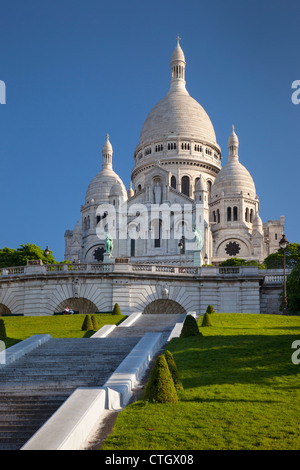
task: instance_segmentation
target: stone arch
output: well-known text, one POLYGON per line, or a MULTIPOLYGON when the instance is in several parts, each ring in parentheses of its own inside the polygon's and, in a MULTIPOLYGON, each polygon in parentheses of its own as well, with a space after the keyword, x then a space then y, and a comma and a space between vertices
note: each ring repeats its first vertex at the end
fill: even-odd
POLYGON ((186 314, 186 312, 184 308, 177 302, 172 300, 166 299, 159 299, 154 301, 153 301, 144 308, 143 314, 164 314, 162 313, 169 314, 186 314))
POLYGON ((79 298, 69 298, 63 301, 55 308, 55 312, 62 312, 67 305, 72 310, 77 311, 81 314, 89 314, 94 313, 98 310, 96 305, 91 301, 88 299, 81 297, 77 297, 79 298))
POLYGON ((0 316, 4 314, 10 314, 12 313, 10 309, 5 305, 1 303, 0 304, 0 316))

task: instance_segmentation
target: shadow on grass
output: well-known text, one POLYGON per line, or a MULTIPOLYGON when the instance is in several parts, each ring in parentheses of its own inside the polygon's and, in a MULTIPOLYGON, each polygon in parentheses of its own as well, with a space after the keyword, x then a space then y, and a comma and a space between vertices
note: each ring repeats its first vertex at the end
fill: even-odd
MULTIPOLYGON (((297 381, 292 386, 296 389, 300 388, 300 375, 296 378, 300 371, 300 366, 294 365, 291 359, 293 351, 291 346, 296 335, 235 335, 233 336, 206 336, 172 340, 168 347, 173 354, 180 374, 182 370, 182 383, 185 389, 201 386, 227 384, 255 384, 266 385, 272 379, 279 379, 283 377, 290 377, 297 381)), ((282 383, 278 383, 278 387, 282 386, 282 383)), ((272 385, 276 388, 276 384, 272 385)))

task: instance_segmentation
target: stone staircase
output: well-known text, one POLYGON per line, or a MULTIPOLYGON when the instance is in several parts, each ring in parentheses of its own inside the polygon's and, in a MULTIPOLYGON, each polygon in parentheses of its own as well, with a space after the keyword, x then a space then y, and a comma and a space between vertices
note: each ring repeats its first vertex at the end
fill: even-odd
POLYGON ((0 450, 16 450, 21 448, 27 441, 58 408, 77 387, 101 387, 139 340, 139 337, 124 338, 75 339, 52 339, 22 358, 10 365, 0 368, 0 450))
POLYGON ((146 315, 141 315, 135 322, 132 326, 128 328, 124 328, 120 327, 115 329, 110 333, 109 337, 132 337, 137 336, 142 337, 145 333, 152 332, 161 332, 165 341, 166 341, 175 324, 175 323, 179 323, 184 322, 185 314, 148 314, 146 315))
POLYGON ((148 332, 162 332, 166 342, 175 323, 183 322, 185 315, 168 315, 142 315, 131 327, 118 327, 106 338, 52 339, 15 362, 4 367, 0 367, 0 450, 19 450, 28 440, 63 403, 77 387, 102 387, 107 380, 144 334, 148 332))

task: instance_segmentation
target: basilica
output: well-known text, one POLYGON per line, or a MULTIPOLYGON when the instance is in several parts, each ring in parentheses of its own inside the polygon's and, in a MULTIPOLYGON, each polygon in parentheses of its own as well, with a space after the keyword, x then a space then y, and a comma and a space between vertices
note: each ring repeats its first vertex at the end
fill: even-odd
POLYGON ((178 37, 177 44, 171 58, 171 81, 169 90, 166 95, 149 113, 141 129, 139 141, 134 152, 130 187, 126 188, 120 177, 113 171, 113 148, 108 134, 102 149, 102 167, 87 187, 84 203, 81 207, 81 222, 77 222, 74 228, 65 232, 65 259, 73 263, 104 263, 108 260, 106 244, 109 235, 112 239, 110 259, 128 259, 132 263, 172 265, 176 264, 200 266, 204 264, 216 265, 231 257, 260 261, 278 249, 279 240, 284 232, 284 217, 263 223, 259 214, 260 203, 252 176, 243 164, 243 156, 239 154, 239 141, 234 126, 229 126, 228 150, 225 164, 212 122, 204 109, 187 91, 185 76, 186 60, 178 37), (199 233, 198 244, 194 241, 199 233))

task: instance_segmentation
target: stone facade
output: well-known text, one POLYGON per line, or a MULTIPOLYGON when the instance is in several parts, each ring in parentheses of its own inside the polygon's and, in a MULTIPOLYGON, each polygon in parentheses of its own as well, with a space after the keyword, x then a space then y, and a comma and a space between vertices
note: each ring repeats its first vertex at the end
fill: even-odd
POLYGON ((208 264, 217 264, 231 257, 262 261, 269 254, 277 250, 279 241, 284 231, 284 217, 263 224, 259 214, 259 199, 252 177, 240 160, 238 138, 233 127, 228 142, 228 162, 222 167, 222 155, 211 120, 201 105, 190 96, 186 88, 185 74, 186 60, 178 39, 171 60, 171 82, 169 92, 149 113, 142 127, 138 144, 134 152, 134 166, 131 176, 132 182, 127 192, 121 178, 112 170, 113 149, 108 135, 102 151, 102 168, 88 186, 84 204, 81 208, 81 224, 77 223, 74 229, 65 231, 65 258, 72 262, 103 262, 105 239, 109 226, 111 207, 115 214, 113 257, 129 257, 132 262, 174 264, 182 262, 186 265, 195 264, 193 237, 193 227, 201 230, 202 242, 198 260, 200 266, 205 258, 208 264), (165 231, 165 222, 160 211, 153 217, 149 215, 154 203, 170 207, 170 221, 165 231), (185 207, 189 207, 189 214, 185 220, 183 216, 185 207), (183 241, 183 248, 179 248, 179 241, 183 241), (98 229, 103 223, 103 231, 98 229))
POLYGON ((260 270, 256 267, 235 267, 231 268, 211 267, 187 267, 141 264, 117 263, 107 264, 78 264, 18 267, 0 270, 0 314, 51 315, 55 312, 60 312, 67 306, 81 313, 102 312, 111 312, 115 303, 118 303, 123 314, 129 315, 136 312, 153 313, 180 313, 194 311, 199 315, 206 311, 207 305, 213 304, 216 312, 265 313, 279 313, 279 294, 282 290, 283 274, 281 270, 271 272, 260 270))

